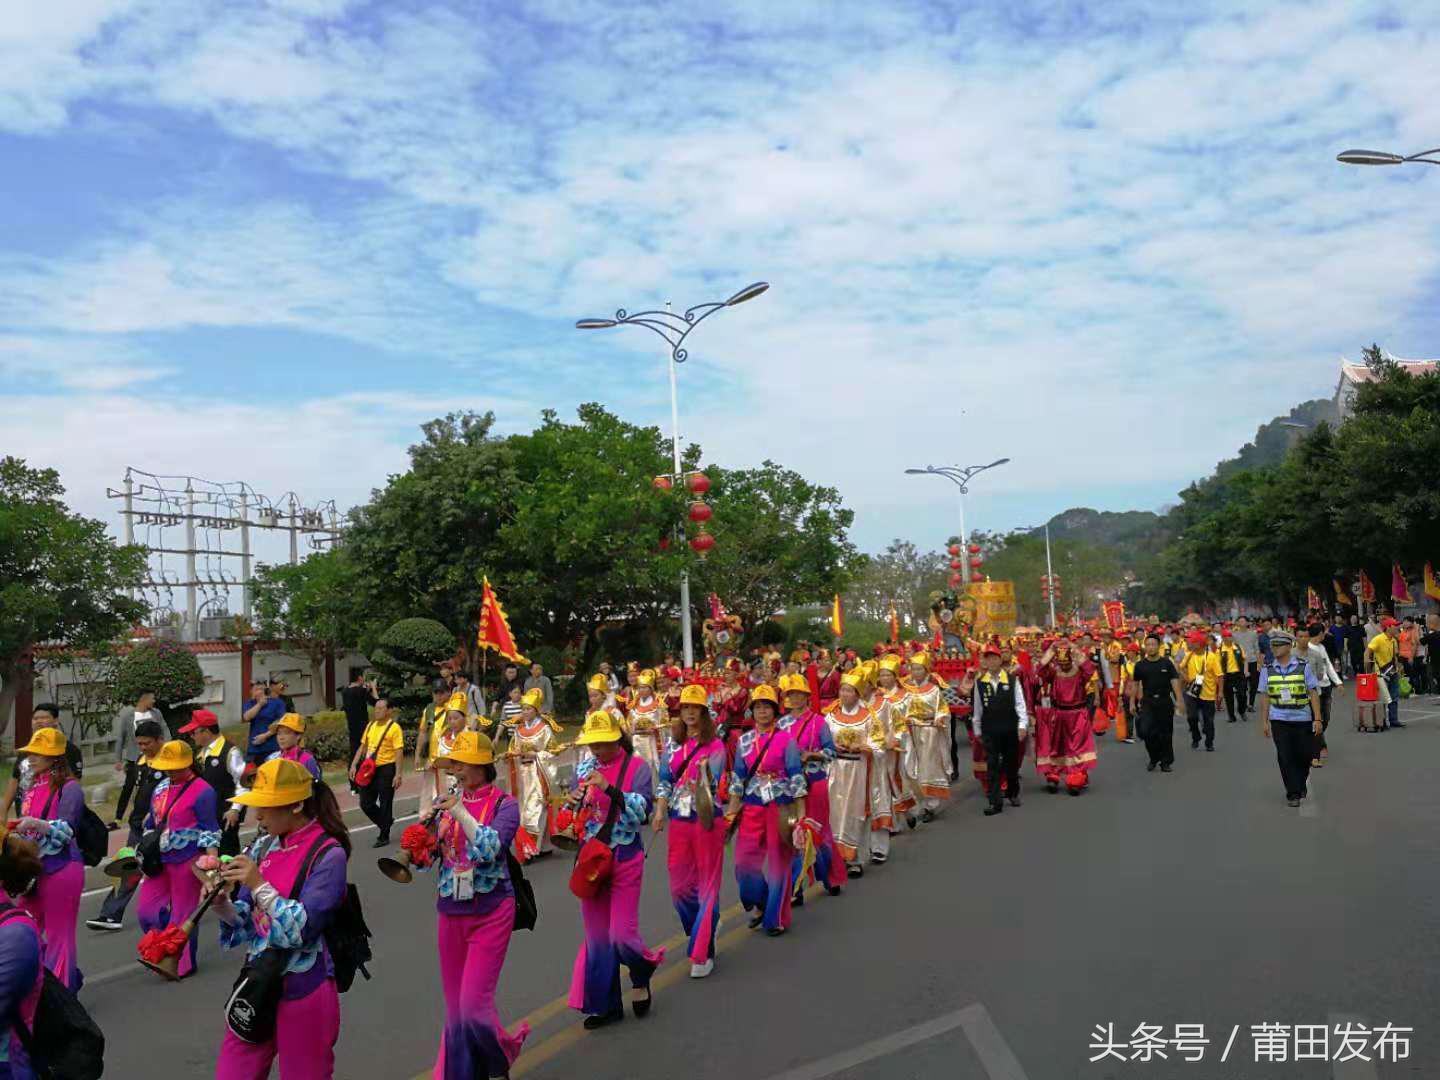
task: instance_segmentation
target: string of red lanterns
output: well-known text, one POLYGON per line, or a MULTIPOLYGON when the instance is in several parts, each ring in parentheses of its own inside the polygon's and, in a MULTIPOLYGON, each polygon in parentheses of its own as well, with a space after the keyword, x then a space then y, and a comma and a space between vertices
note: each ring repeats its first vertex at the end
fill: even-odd
MULTIPOLYGON (((702 498, 711 488, 711 480, 702 472, 693 472, 683 475, 684 485, 693 497, 687 512, 688 519, 697 526, 697 533, 688 540, 690 546, 702 559, 715 545, 715 539, 705 526, 713 518, 713 508, 702 498)), ((675 478, 669 475, 659 475, 654 478, 651 485, 658 491, 671 491, 674 487, 675 478)), ((661 540, 661 550, 667 550, 669 546, 668 537, 661 540)))

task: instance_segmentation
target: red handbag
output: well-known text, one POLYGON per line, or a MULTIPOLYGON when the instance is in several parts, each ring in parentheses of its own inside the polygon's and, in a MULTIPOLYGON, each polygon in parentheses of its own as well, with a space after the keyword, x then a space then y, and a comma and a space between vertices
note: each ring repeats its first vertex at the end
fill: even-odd
MULTIPOLYGON (((595 898, 609 882, 614 872, 614 854, 609 842, 623 797, 611 799, 604 824, 594 837, 586 841, 580 848, 570 877, 569 886, 572 894, 583 900, 595 898)), ((623 792, 631 755, 627 752, 619 774, 617 787, 623 792)))
MULTIPOLYGON (((375 759, 379 751, 378 747, 374 752, 368 753, 356 770, 354 782, 357 787, 367 787, 372 781, 377 768, 375 759)), ((383 731, 379 742, 382 746, 390 730, 395 725, 392 720, 383 731)))

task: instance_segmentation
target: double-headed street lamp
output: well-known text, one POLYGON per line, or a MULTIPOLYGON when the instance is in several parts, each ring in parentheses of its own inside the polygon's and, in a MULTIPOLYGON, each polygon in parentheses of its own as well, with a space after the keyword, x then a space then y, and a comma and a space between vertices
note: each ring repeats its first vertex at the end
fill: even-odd
MULTIPOLYGON (((671 400, 673 465, 677 484, 681 479, 681 454, 679 446, 677 366, 685 362, 689 355, 683 344, 689 334, 704 320, 719 310, 735 306, 762 294, 769 287, 767 282, 754 282, 723 301, 706 303, 686 309, 682 314, 674 314, 668 301, 664 310, 643 311, 632 314, 623 309, 617 310, 613 318, 592 318, 577 320, 576 329, 588 330, 605 329, 626 325, 642 326, 659 335, 669 346, 669 379, 671 400)), ((684 665, 688 670, 694 666, 688 571, 682 571, 680 599, 684 665)))
POLYGON ((918 475, 931 474, 946 477, 958 486, 960 498, 960 545, 962 565, 963 588, 968 588, 970 580, 970 565, 967 536, 964 513, 964 497, 968 492, 968 485, 971 479, 983 471, 1008 463, 1010 458, 1002 458, 985 465, 959 466, 928 466, 924 468, 909 468, 904 471, 909 475, 918 475))
POLYGON ((1347 164, 1356 165, 1384 166, 1414 163, 1426 163, 1440 166, 1440 147, 1412 155, 1404 156, 1389 152, 1359 149, 1347 150, 1337 155, 1337 161, 1347 164))

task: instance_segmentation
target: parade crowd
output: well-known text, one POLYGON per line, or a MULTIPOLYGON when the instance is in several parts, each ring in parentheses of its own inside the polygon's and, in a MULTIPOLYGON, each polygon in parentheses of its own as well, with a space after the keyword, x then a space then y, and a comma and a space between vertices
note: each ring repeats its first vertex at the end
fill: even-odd
MULTIPOLYGON (((1045 792, 1085 793, 1098 762, 1097 736, 1144 743, 1148 769, 1172 772, 1177 715, 1195 750, 1214 751, 1219 719, 1246 724, 1253 712, 1274 746, 1287 805, 1301 805, 1311 769, 1326 766, 1333 690, 1348 677, 1357 681, 1356 728, 1372 733, 1401 728, 1401 697, 1440 690, 1440 617, 1428 621, 1282 624, 1267 620, 1115 629, 1100 625, 978 641, 938 631, 934 641, 880 646, 871 657, 838 647, 711 657, 698 669, 605 665, 587 680, 588 710, 572 745, 564 743, 549 678, 508 671, 495 709, 464 676, 436 680, 414 753, 421 786, 420 821, 404 830, 387 874, 435 873, 437 969, 446 1005, 433 1074, 438 1078, 506 1077, 530 1032, 504 1028, 494 1001, 512 931, 534 926, 535 908, 523 867, 558 848, 575 854, 569 882, 585 933, 570 976, 569 1003, 593 1030, 625 1019, 624 967, 635 1018, 652 1014, 651 979, 665 955, 645 942, 639 919, 647 835, 665 835, 665 869, 692 979, 713 974, 727 849, 750 929, 779 938, 808 900, 839 893, 888 860, 892 841, 934 821, 950 798, 967 748, 988 817, 1022 805, 1022 764, 1028 755, 1045 792)), ((202 708, 171 739, 150 693, 122 711, 119 747, 125 785, 111 828, 129 828, 129 841, 107 868, 117 880, 91 930, 116 933, 136 893, 142 963, 175 981, 194 973, 200 916, 214 910, 222 946, 243 950, 242 972, 227 1007, 214 1075, 225 1080, 266 1077, 275 1063, 286 1080, 332 1077, 342 994, 369 957, 358 896, 347 878, 352 845, 336 799, 304 744, 305 723, 278 689, 258 684, 244 710, 250 734, 237 746, 202 708), (256 838, 242 850, 241 831, 253 811, 256 838)), ((62 733, 58 707, 39 705, 4 798, 7 826, 0 849, 0 1014, 0 1080, 36 1076, 36 1019, 48 973, 72 995, 82 986, 76 937, 84 868, 104 852, 104 826, 84 804, 80 756, 62 733)), ((358 714, 348 778, 387 848, 406 757, 403 731, 381 688, 356 681, 345 698, 358 714)))

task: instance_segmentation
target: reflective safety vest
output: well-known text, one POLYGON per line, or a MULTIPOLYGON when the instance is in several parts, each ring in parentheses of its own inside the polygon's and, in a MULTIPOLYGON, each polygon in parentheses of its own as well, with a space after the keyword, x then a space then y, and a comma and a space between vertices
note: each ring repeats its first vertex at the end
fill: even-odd
POLYGON ((1273 662, 1267 665, 1267 695, 1272 709, 1295 710, 1309 710, 1309 694, 1306 683, 1306 666, 1304 661, 1292 658, 1289 665, 1293 670, 1285 670, 1277 663, 1273 662))

